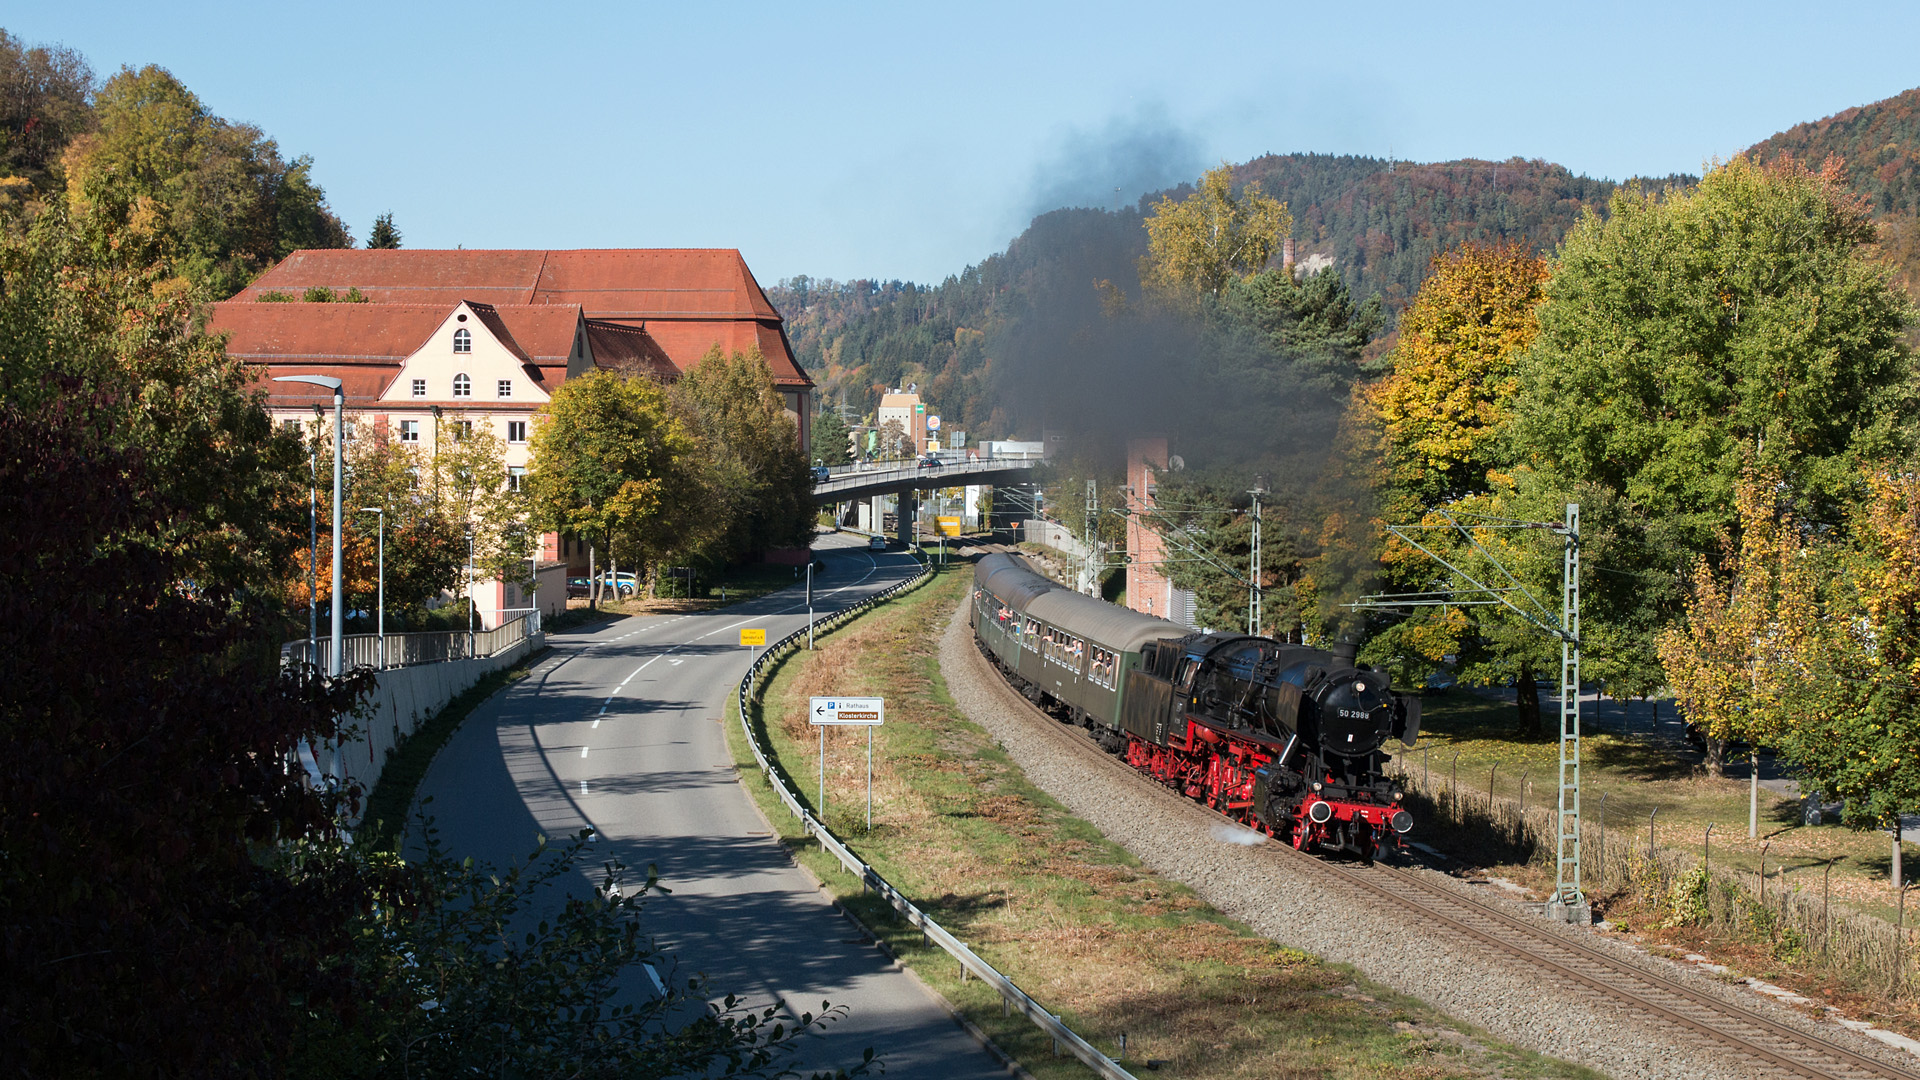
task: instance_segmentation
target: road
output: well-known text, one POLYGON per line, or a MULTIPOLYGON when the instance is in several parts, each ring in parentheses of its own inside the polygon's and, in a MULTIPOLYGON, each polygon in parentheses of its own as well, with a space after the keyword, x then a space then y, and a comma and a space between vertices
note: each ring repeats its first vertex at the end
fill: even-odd
MULTIPOLYGON (((888 1077, 1003 1077, 1007 1075, 923 988, 862 939, 770 836, 734 772, 719 722, 751 659, 737 632, 743 627, 764 627, 769 643, 805 625, 804 592, 794 589, 706 614, 625 618, 591 632, 550 635, 553 651, 537 663, 532 674, 478 708, 436 758, 421 788, 449 853, 499 863, 525 858, 538 834, 559 838, 591 826, 600 837, 593 866, 614 856, 641 874, 652 863, 673 894, 648 899, 645 926, 684 974, 705 973, 716 994, 735 993, 752 1006, 780 998, 797 1009, 816 1010, 822 998, 849 1007, 851 1014, 803 1052, 807 1067, 851 1066, 870 1045, 884 1058, 888 1077)), ((828 567, 815 578, 815 612, 846 606, 915 572, 905 552, 867 552, 864 537, 821 536, 814 546, 828 567)))

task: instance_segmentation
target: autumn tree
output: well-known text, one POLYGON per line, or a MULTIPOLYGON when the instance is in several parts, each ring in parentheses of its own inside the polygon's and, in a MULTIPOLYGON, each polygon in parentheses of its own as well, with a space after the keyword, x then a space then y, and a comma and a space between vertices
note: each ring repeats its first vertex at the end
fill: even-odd
POLYGON ((1738 486, 1739 541, 1724 533, 1718 561, 1698 558, 1685 584, 1683 618, 1659 634, 1657 652, 1679 707, 1709 738, 1709 771, 1721 773, 1721 750, 1730 740, 1748 743, 1750 772, 1750 838, 1758 835, 1758 756, 1760 745, 1773 743, 1798 717, 1793 703, 1822 618, 1814 555, 1792 510, 1778 503, 1779 478, 1751 471, 1738 486))
POLYGON ((809 465, 765 359, 758 351, 726 354, 716 345, 672 385, 668 396, 686 426, 704 446, 697 465, 702 485, 702 519, 709 525, 693 552, 726 562, 771 547, 805 547, 809 544, 814 516, 809 465))
POLYGON ((1855 828, 1889 827, 1920 807, 1920 477, 1904 465, 1871 467, 1864 472, 1864 497, 1850 509, 1845 540, 1830 540, 1824 565, 1829 569, 1816 598, 1806 597, 1809 587, 1792 578, 1775 619, 1794 648, 1781 668, 1783 711, 1792 719, 1784 725, 1778 747, 1799 774, 1803 788, 1844 802, 1843 821, 1855 828))
POLYGON ((11 179, 19 182, 13 195, 50 191, 62 151, 71 139, 93 128, 91 100, 95 76, 84 58, 70 49, 46 46, 26 47, 20 40, 0 29, 0 206, 6 203, 11 179))
POLYGON ((311 179, 311 159, 283 160, 275 142, 253 126, 221 120, 166 70, 151 65, 140 70, 124 69, 108 80, 95 98, 96 130, 72 140, 63 156, 69 206, 75 217, 96 218, 119 234, 123 244, 139 244, 147 257, 172 252, 177 272, 212 299, 229 297, 267 266, 298 248, 348 247, 351 237, 326 205, 323 192, 311 179))
POLYGON ((563 383, 536 416, 530 442, 531 459, 524 487, 532 526, 580 537, 604 550, 642 559, 685 548, 696 534, 698 477, 693 464, 700 442, 668 404, 665 392, 654 380, 595 369, 563 383))
POLYGON ((1222 293, 1233 280, 1264 268, 1293 224, 1286 205, 1262 194, 1257 183, 1248 185, 1235 196, 1231 167, 1223 164, 1201 176, 1195 191, 1184 199, 1162 198, 1144 224, 1148 234, 1148 253, 1140 263, 1141 282, 1176 297, 1214 297, 1222 293))
MULTIPOLYGON (((1478 575, 1498 574, 1489 555, 1524 568, 1533 586, 1554 593, 1558 584, 1545 549, 1528 538, 1482 528, 1481 516, 1508 518, 1524 507, 1553 521, 1560 517, 1549 500, 1523 489, 1502 436, 1511 421, 1518 360, 1539 332, 1535 317, 1548 271, 1545 262, 1517 245, 1468 245, 1436 258, 1430 276, 1400 322, 1398 342, 1387 358, 1388 374, 1358 391, 1359 424, 1374 433, 1382 459, 1377 477, 1386 521, 1424 526, 1428 544, 1478 575), (1454 519, 1477 529, 1465 535, 1446 526, 1454 519)), ((1540 629, 1501 606, 1481 605, 1417 609, 1407 618, 1387 627, 1368 645, 1368 656, 1395 669, 1402 679, 1416 684, 1451 656, 1460 682, 1514 684, 1521 731, 1545 733, 1534 677, 1550 667, 1557 647, 1540 629)), ((1398 591, 1446 590, 1457 584, 1432 557, 1393 539, 1381 551, 1386 580, 1398 591)))

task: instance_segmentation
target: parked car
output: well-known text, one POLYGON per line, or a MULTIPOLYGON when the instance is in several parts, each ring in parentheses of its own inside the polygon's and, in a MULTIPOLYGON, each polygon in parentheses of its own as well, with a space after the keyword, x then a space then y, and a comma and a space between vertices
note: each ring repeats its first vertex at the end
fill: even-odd
POLYGON ((638 583, 635 573, 621 572, 616 574, 602 574, 603 589, 611 592, 615 592, 622 597, 628 597, 637 593, 638 583))
POLYGON ((584 598, 590 595, 591 588, 589 579, 584 577, 567 578, 566 587, 568 599, 579 598, 584 598))
POLYGON ((824 466, 815 466, 812 471, 813 479, 816 483, 825 482, 831 479, 831 472, 829 468, 824 466))
POLYGON ((887 551, 889 546, 887 539, 881 535, 875 535, 870 538, 868 546, 870 551, 887 551))

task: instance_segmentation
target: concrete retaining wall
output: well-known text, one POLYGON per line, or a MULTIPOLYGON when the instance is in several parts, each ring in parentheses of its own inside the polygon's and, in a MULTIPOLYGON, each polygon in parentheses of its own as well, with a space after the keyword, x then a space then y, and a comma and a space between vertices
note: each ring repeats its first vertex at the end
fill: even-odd
POLYGON ((377 688, 364 709, 364 715, 353 722, 362 734, 340 747, 339 770, 343 778, 359 782, 368 792, 375 786, 390 752, 404 738, 453 699, 492 672, 507 668, 544 645, 544 634, 536 634, 491 657, 415 665, 379 673, 377 688))

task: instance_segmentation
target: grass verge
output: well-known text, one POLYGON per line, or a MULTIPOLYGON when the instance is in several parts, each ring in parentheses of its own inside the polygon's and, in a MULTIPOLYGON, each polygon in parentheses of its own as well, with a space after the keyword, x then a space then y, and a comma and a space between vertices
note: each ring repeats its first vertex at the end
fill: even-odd
POLYGON ((501 689, 528 676, 531 665, 552 650, 545 646, 518 661, 514 666, 487 674, 397 744, 368 799, 359 831, 361 842, 371 845, 374 850, 397 852, 417 790, 434 757, 473 710, 501 689))
MULTIPOLYGON (((818 780, 819 736, 805 722, 804 703, 813 694, 885 694, 888 720, 873 742, 874 828, 867 830, 865 733, 831 728, 826 741, 827 822, 874 866, 925 910, 1105 1052, 1117 1054, 1124 1033, 1130 1068, 1154 1059, 1179 1076, 1305 1078, 1591 1077, 1597 1074, 1502 1044, 1404 996, 1369 983, 1353 970, 1276 944, 1213 911, 1188 888, 1158 876, 1031 784, 985 731, 966 721, 948 694, 938 663, 939 642, 949 614, 971 581, 969 564, 957 563, 924 586, 822 638, 816 651, 795 653, 779 665, 752 720, 803 797, 812 801, 818 780)), ((1020 1016, 1004 1017, 997 996, 977 981, 962 981, 957 963, 902 924, 797 828, 757 769, 731 709, 725 731, 750 791, 794 854, 908 966, 1038 1078, 1087 1075, 1076 1060, 1052 1057, 1050 1041, 1020 1016)))

